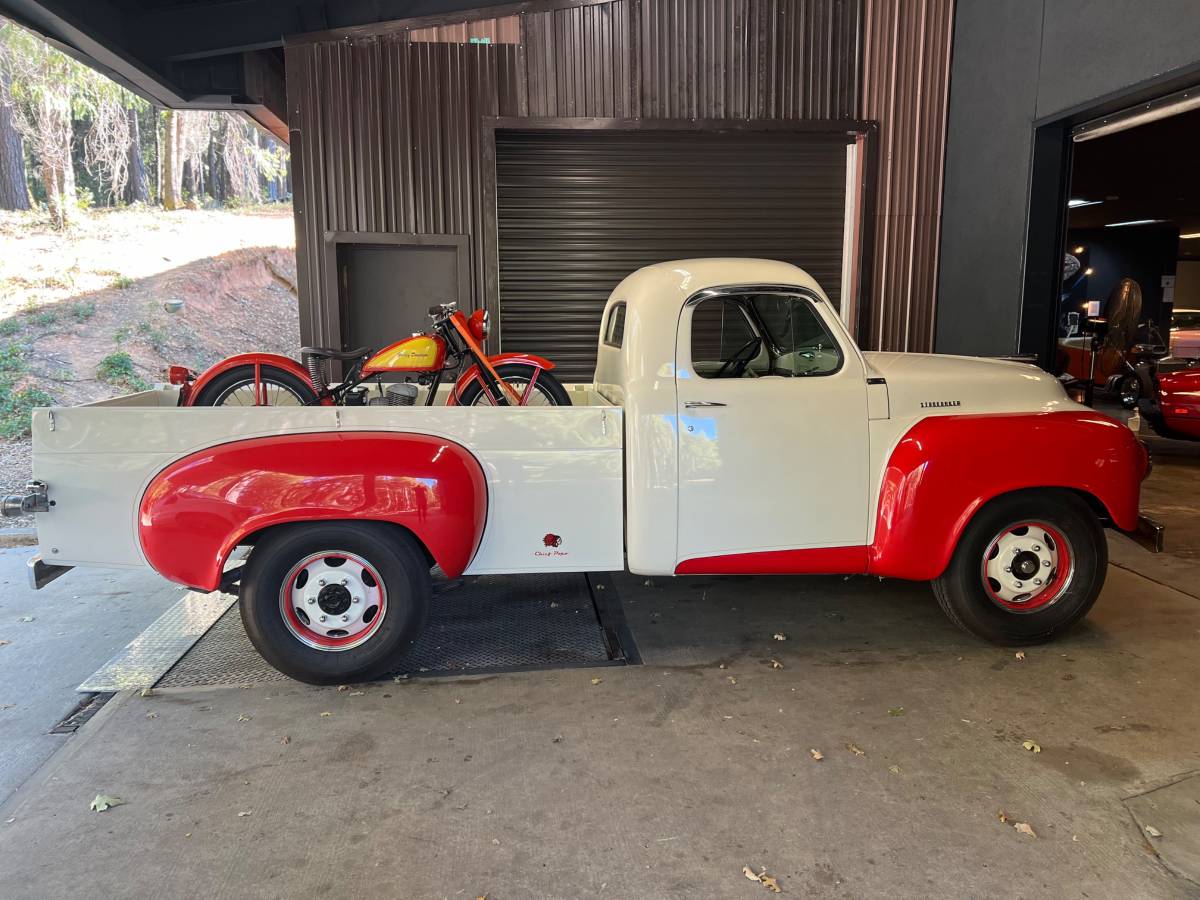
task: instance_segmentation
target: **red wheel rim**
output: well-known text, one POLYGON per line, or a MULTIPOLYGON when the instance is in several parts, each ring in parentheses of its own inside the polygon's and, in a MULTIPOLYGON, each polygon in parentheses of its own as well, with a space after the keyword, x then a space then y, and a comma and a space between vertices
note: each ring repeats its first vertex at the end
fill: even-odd
POLYGON ((1072 580, 1074 572, 1074 556, 1069 542, 1060 530, 1042 522, 1027 521, 1013 524, 999 532, 988 544, 981 563, 981 580, 990 600, 1008 612, 1027 613, 1043 609, 1060 599, 1072 580))
POLYGON ((289 631, 300 641, 313 649, 332 652, 348 650, 362 645, 379 630, 387 612, 387 597, 383 582, 377 571, 363 557, 345 551, 329 550, 309 555, 294 565, 284 579, 280 592, 280 613, 289 631))

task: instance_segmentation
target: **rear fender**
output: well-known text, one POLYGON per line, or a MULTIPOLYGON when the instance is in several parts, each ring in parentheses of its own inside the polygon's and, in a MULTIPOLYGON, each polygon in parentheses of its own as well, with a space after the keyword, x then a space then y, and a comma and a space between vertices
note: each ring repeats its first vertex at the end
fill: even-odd
POLYGON ((254 352, 235 355, 220 361, 200 375, 190 386, 183 406, 193 406, 195 400, 212 380, 228 371, 239 366, 250 365, 256 366, 271 365, 285 370, 299 378, 312 387, 311 379, 306 369, 299 363, 291 358, 277 354, 254 352))
POLYGON ((487 487, 481 466, 464 447, 441 438, 407 433, 351 432, 288 435, 231 442, 199 451, 171 464, 152 480, 139 502, 139 541, 148 564, 169 580, 205 591, 216 590, 229 553, 251 535, 282 524, 339 520, 385 521, 407 528, 425 547, 449 577, 461 575, 476 552, 483 533, 487 507, 487 487))
MULTIPOLYGON (((504 353, 488 357, 489 362, 493 368, 508 363, 519 363, 529 365, 541 370, 551 370, 555 368, 555 364, 549 360, 536 355, 515 353, 504 353)), ((480 380, 480 371, 478 365, 472 365, 457 380, 453 390, 447 400, 447 406, 459 405, 459 399, 462 393, 471 382, 480 380)))
POLYGON ((1003 494, 1026 489, 1063 488, 1095 497, 1118 528, 1129 530, 1137 526, 1140 484, 1149 464, 1146 451, 1127 426, 1098 412, 1067 412, 929 417, 917 423, 900 440, 887 463, 880 488, 875 535, 869 550, 868 572, 875 575, 925 581, 941 576, 968 522, 984 504, 1003 494))

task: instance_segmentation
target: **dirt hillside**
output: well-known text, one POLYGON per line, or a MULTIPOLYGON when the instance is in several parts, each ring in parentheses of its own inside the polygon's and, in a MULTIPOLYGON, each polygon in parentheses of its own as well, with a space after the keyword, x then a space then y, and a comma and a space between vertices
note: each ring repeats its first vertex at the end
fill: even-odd
POLYGON ((164 366, 178 362, 200 370, 233 352, 256 349, 296 355, 299 346, 294 253, 294 229, 290 206, 273 206, 240 211, 134 209, 90 212, 66 233, 56 232, 34 215, 0 213, 0 479, 0 490, 14 490, 29 476, 28 439, 23 433, 30 405, 85 403, 134 390, 159 380, 164 366), (183 301, 178 312, 168 312, 167 301, 183 301))

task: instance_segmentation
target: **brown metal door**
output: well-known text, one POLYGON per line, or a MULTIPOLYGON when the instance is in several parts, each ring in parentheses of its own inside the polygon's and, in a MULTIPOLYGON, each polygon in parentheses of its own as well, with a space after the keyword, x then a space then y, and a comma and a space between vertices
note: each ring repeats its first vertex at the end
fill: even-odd
POLYGON ((682 132, 564 130, 549 132, 499 131, 496 135, 500 330, 502 350, 534 352, 555 361, 564 380, 591 381, 602 306, 614 287, 630 272, 647 264, 690 257, 735 256, 779 259, 801 266, 816 278, 836 305, 840 294, 846 189, 846 136, 769 132, 682 132))

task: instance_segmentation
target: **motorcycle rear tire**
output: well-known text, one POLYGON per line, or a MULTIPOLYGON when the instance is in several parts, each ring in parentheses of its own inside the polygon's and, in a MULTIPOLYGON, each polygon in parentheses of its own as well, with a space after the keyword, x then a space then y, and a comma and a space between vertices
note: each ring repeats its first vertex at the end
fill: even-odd
MULTIPOLYGON (((239 387, 251 386, 252 396, 255 374, 253 364, 236 367, 216 377, 204 387, 191 406, 213 406, 222 405, 245 406, 250 404, 228 402, 239 387)), ((271 365, 262 365, 259 372, 260 381, 268 389, 277 388, 296 398, 298 405, 307 405, 317 401, 317 394, 307 382, 288 371, 271 365)))

